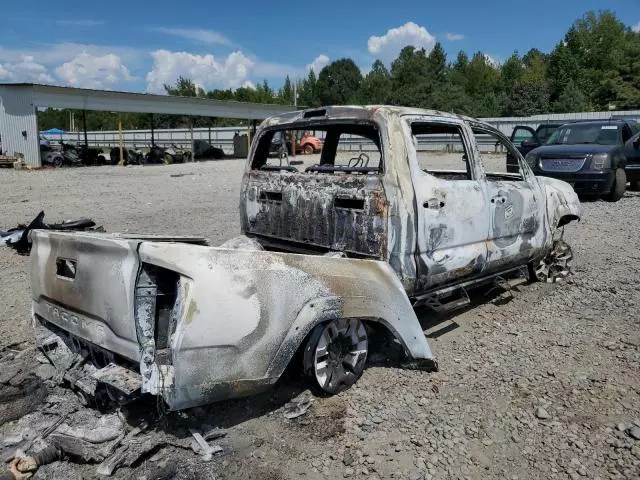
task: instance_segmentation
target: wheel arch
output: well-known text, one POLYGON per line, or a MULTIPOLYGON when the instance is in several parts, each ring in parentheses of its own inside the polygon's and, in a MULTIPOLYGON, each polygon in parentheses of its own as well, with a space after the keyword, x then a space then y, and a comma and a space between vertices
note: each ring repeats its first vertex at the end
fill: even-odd
POLYGON ((611 154, 611 165, 613 169, 621 168, 625 168, 627 163, 627 159, 623 149, 615 149, 611 154))
POLYGON ((390 308, 380 308, 371 301, 369 312, 359 312, 349 306, 350 299, 345 299, 335 296, 311 299, 303 306, 276 353, 267 370, 267 376, 273 378, 279 378, 295 357, 301 352, 315 327, 326 322, 340 318, 357 318, 364 322, 365 326, 372 327, 389 339, 395 339, 402 347, 407 366, 430 370, 437 369, 437 364, 431 352, 419 322, 411 307, 411 311, 416 322, 403 320, 398 316, 395 322, 390 308), (369 313, 364 315, 355 313, 369 313))
POLYGON ((570 214, 566 214, 564 215, 558 220, 557 227, 558 228, 562 227, 573 221, 579 221, 581 217, 575 214, 571 213, 570 214))

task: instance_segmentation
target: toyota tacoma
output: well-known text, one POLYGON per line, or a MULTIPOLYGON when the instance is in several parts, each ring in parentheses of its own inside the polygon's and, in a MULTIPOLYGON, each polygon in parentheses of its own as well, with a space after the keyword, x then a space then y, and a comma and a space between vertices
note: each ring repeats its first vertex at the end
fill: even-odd
POLYGON ((437 367, 414 308, 422 305, 438 309, 462 303, 466 289, 524 270, 534 279, 553 282, 567 275, 572 252, 562 237, 563 226, 581 217, 580 203, 571 187, 562 181, 536 176, 506 137, 492 126, 473 119, 435 111, 385 106, 359 107, 340 106, 298 111, 265 120, 254 138, 242 180, 240 206, 242 235, 214 248, 201 238, 66 232, 35 230, 31 236, 33 321, 38 345, 69 383, 88 395, 124 399, 144 393, 160 396, 171 410, 257 393, 274 384, 293 360, 299 362, 316 389, 332 394, 351 386, 361 375, 374 338, 389 339, 378 343, 401 350, 407 367, 429 370, 437 367), (298 169, 269 155, 274 134, 309 130, 323 133, 324 142, 320 158, 309 157, 298 169), (519 173, 494 172, 486 166, 492 156, 479 153, 477 136, 495 138, 519 161, 519 173), (424 147, 443 137, 456 139, 455 153, 446 155, 424 147))

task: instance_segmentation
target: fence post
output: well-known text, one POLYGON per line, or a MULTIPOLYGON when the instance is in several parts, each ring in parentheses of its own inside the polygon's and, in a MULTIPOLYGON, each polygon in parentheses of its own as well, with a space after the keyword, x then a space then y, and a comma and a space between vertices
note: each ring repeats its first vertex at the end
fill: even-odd
POLYGON ((123 142, 122 122, 120 118, 118 122, 119 134, 119 145, 120 159, 118 165, 123 166, 124 166, 123 144, 123 142))
POLYGON ((191 117, 190 122, 190 129, 191 149, 191 159, 193 162, 194 156, 195 148, 194 139, 194 135, 193 120, 191 117))

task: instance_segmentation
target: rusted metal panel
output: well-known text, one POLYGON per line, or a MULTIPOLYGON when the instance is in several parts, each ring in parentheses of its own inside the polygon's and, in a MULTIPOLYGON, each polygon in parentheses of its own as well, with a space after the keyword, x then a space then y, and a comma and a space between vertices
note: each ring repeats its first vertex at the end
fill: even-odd
POLYGON ((382 183, 378 177, 367 177, 324 175, 321 179, 301 173, 291 173, 276 175, 261 171, 252 171, 245 173, 241 211, 246 212, 242 219, 245 232, 252 235, 264 236, 286 241, 299 243, 301 247, 318 247, 381 259, 386 258, 387 216, 388 204, 382 183))

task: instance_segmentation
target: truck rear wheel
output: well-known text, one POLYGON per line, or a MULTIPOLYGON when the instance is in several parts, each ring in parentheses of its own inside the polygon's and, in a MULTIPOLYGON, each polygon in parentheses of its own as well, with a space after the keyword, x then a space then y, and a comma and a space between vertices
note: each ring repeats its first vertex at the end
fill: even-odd
POLYGON ((305 372, 310 378, 314 386, 323 392, 329 394, 336 394, 352 386, 363 373, 368 351, 368 340, 365 326, 361 320, 353 318, 342 318, 333 320, 319 325, 313 330, 305 347, 303 363, 305 372))

